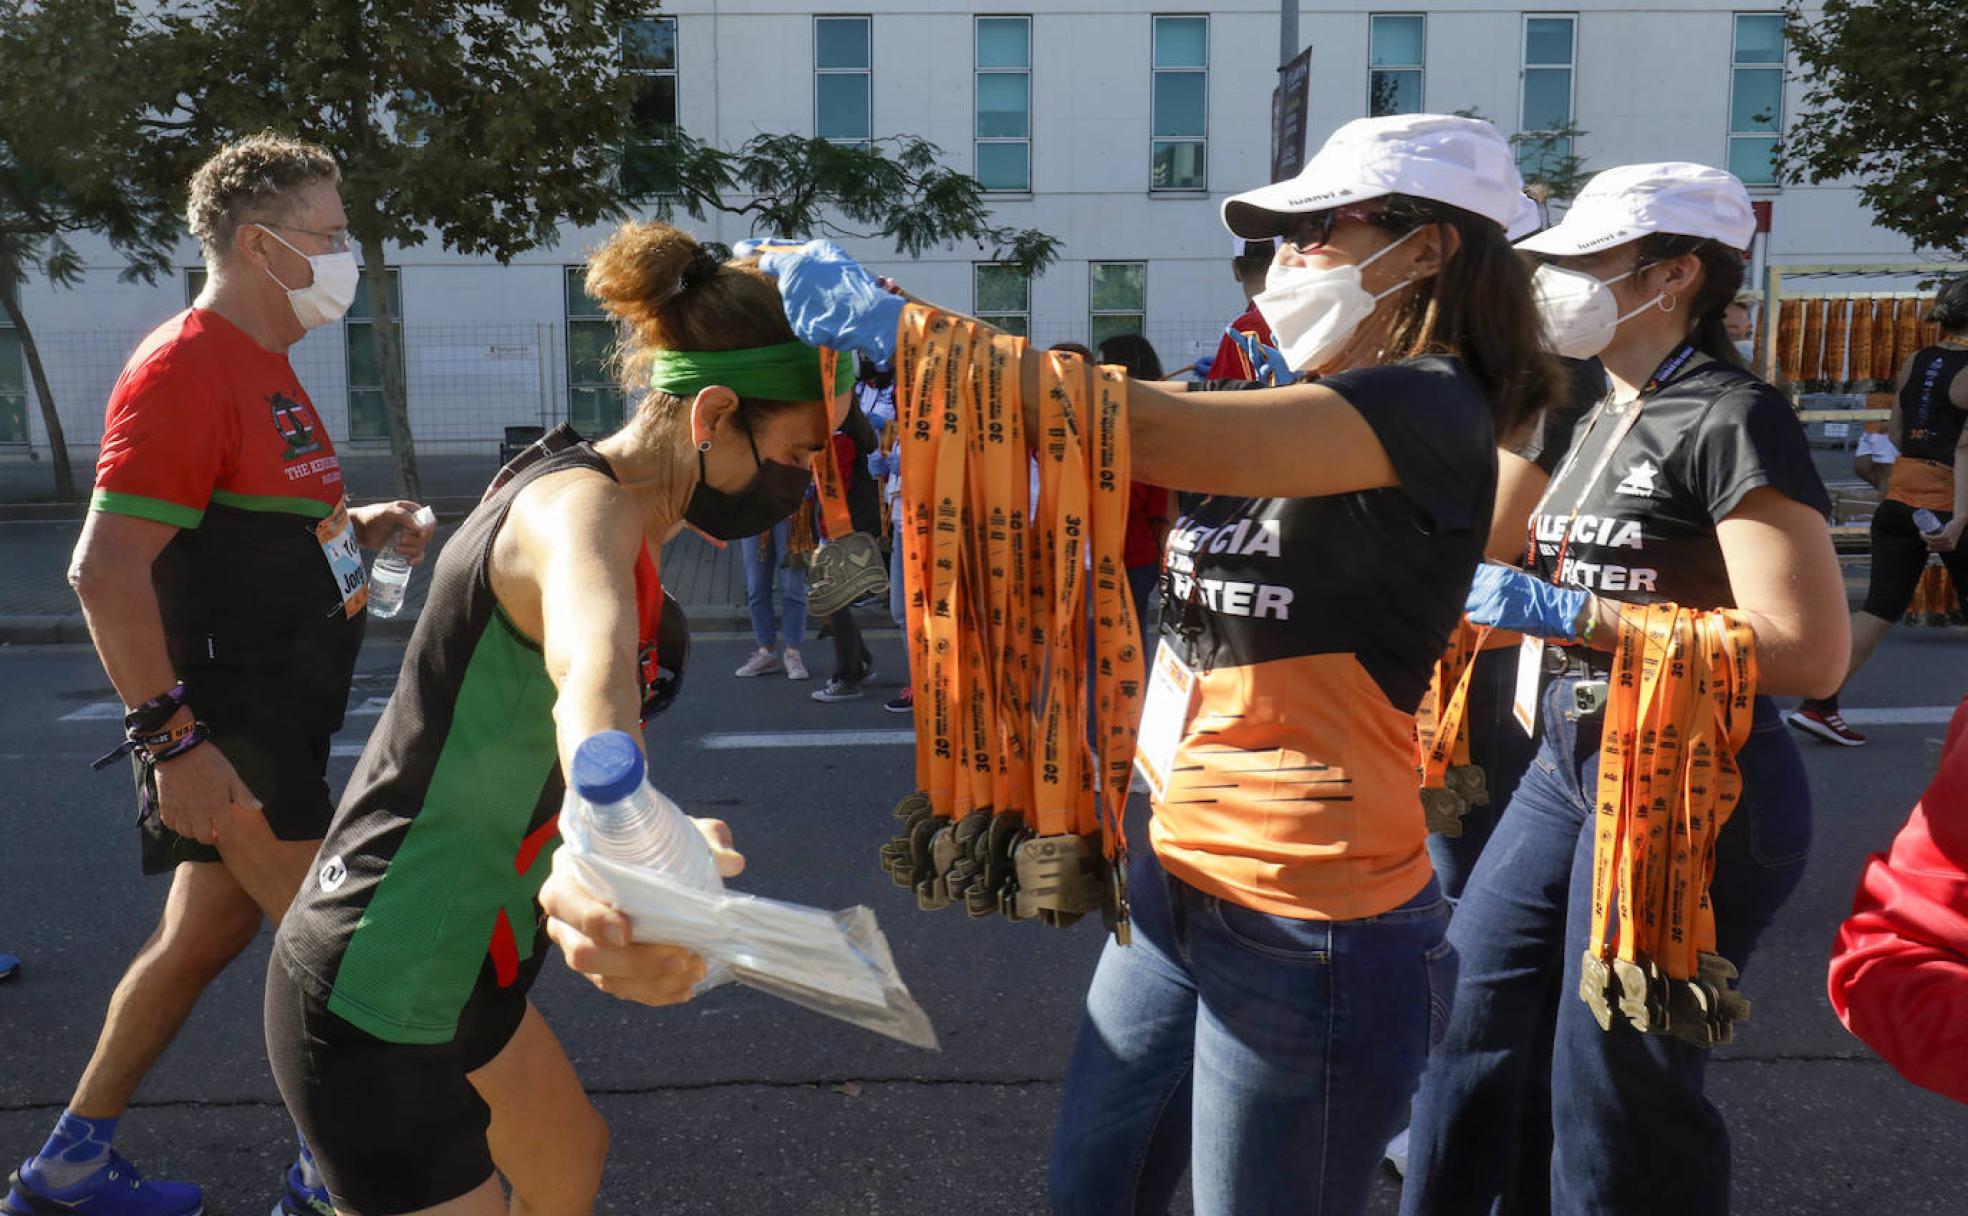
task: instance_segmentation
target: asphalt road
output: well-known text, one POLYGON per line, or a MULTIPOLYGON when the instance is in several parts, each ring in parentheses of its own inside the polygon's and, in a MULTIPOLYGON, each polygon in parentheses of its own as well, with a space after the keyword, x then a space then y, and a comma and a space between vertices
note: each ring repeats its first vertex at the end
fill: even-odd
MULTIPOLYGON (((907 724, 869 700, 825 707, 807 699, 813 684, 729 678, 747 646, 743 640, 698 638, 687 693, 651 735, 658 782, 689 810, 728 818, 751 864, 742 889, 826 907, 866 902, 877 911, 912 990, 935 1021, 945 1049, 924 1053, 739 988, 722 990, 678 1010, 653 1011, 610 1001, 551 963, 535 993, 614 1130, 602 1210, 656 1214, 1042 1212, 1043 1169, 1068 1040, 1101 938, 1096 924, 1065 931, 921 912, 874 867, 892 803, 909 785, 910 749, 897 745, 709 749, 705 737, 728 732, 891 731, 907 724)), ((1822 991, 1825 951, 1866 854, 1884 847, 1932 770, 1926 744, 1939 725, 1877 726, 1870 747, 1849 752, 1808 745, 1819 832, 1809 873, 1748 971, 1756 1018, 1714 1064, 1712 1092, 1729 1115, 1737 1152, 1737 1213, 1962 1213, 1959 1160, 1968 1143, 1968 1112, 1904 1083, 1836 1025, 1822 991)), ((23 974, 0 988, 0 1160, 15 1161, 33 1150, 68 1097, 121 967, 153 925, 166 883, 138 878, 126 776, 90 773, 86 761, 115 740, 112 719, 65 719, 109 695, 91 651, 75 647, 0 647, 0 948, 25 956, 23 974)), ((149 1174, 200 1181, 214 1214, 265 1212, 293 1147, 263 1058, 258 1015, 266 936, 215 985, 141 1092, 118 1143, 149 1174)), ((1849 707, 1951 706, 1968 683, 1968 638, 1957 632, 1897 630, 1847 698, 1849 707)), ((353 703, 388 693, 399 651, 379 644, 366 651, 353 703)), ((344 781, 374 713, 352 717, 330 777, 344 781)), ((894 637, 873 639, 879 662, 897 675, 894 637)), ((1384 1181, 1374 1210, 1392 1212, 1395 1184, 1384 1181)))

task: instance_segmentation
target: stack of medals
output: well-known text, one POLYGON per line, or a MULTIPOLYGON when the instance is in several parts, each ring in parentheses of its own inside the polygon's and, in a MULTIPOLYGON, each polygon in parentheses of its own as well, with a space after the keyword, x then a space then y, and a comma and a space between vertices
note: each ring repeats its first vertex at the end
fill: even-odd
POLYGON ((1143 691, 1141 641, 1121 558, 1130 473, 1124 372, 1048 351, 1040 373, 1039 495, 1034 513, 1019 375, 1027 341, 921 305, 910 305, 900 328, 896 384, 902 475, 903 559, 915 712, 917 790, 894 808, 903 828, 881 850, 881 864, 898 886, 911 888, 925 911, 960 903, 972 918, 994 914, 1064 926, 1098 910, 1123 944, 1127 942, 1126 847, 1122 825, 1143 691))
POLYGON ((1428 832, 1461 837, 1463 815, 1472 806, 1487 806, 1490 802, 1484 770, 1472 762, 1466 727, 1466 703, 1475 660, 1490 635, 1490 627, 1474 625, 1465 618, 1461 621, 1443 657, 1438 661, 1429 687, 1415 715, 1417 767, 1421 785, 1420 794, 1428 832))
POLYGON ((1737 969, 1715 952, 1715 914, 1709 897, 1717 836, 1740 798, 1742 781, 1734 759, 1751 727, 1756 677, 1754 635, 1742 614, 1731 610, 1699 611, 1660 604, 1622 608, 1604 725, 1595 815, 1591 929, 1579 992, 1604 1029, 1618 1017, 1645 1033, 1670 1034, 1702 1047, 1731 1041, 1734 1023, 1747 1019, 1750 1003, 1730 987, 1737 969))

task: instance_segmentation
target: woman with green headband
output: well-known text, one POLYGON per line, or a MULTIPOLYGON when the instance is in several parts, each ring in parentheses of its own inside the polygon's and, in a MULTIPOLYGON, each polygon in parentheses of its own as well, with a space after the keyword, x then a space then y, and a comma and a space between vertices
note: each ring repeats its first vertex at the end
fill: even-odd
MULTIPOLYGON (((852 359, 839 361, 846 380, 823 386, 819 352, 794 340, 775 286, 749 262, 720 263, 686 234, 662 224, 629 224, 591 258, 586 287, 627 330, 623 375, 640 404, 620 432, 540 457, 487 496, 442 551, 393 696, 358 764, 308 880, 279 929, 269 970, 265 1031, 276 1080, 316 1156, 337 1210, 349 1216, 507 1212, 503 1174, 514 1211, 587 1213, 599 1187, 608 1134, 552 1032, 526 996, 553 938, 573 967, 610 994, 656 1006, 685 1001, 704 968, 695 956, 673 946, 629 944, 627 920, 563 875, 547 883, 565 769, 580 743, 601 730, 640 734, 659 625, 659 548, 686 523, 723 540, 768 529, 799 506, 851 382, 852 359)), ((727 876, 743 865, 722 822, 697 820, 727 876)))

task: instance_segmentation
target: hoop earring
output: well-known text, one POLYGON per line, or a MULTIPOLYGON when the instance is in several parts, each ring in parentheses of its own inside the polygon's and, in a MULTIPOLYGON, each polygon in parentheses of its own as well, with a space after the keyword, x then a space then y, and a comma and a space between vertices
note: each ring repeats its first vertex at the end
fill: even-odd
POLYGON ((1659 305, 1660 311, 1666 314, 1672 314, 1678 307, 1678 299, 1670 295, 1664 293, 1659 305))
POLYGON ((697 450, 701 453, 708 453, 712 447, 712 443, 708 438, 700 441, 697 445, 697 450))

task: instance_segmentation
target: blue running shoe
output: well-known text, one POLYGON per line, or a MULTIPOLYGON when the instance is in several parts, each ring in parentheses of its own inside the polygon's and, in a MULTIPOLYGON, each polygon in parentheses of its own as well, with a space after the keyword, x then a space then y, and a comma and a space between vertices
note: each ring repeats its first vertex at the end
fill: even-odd
POLYGON ((20 961, 18 957, 10 954, 0 953, 0 980, 12 978, 18 971, 20 967, 20 961))
POLYGON ((310 1188, 304 1182, 299 1161, 292 1163, 286 1175, 284 1193, 272 1211, 271 1216, 336 1216, 336 1212, 325 1188, 310 1188))
POLYGON ((201 1216, 204 1211, 200 1187, 189 1183, 147 1181, 127 1159, 112 1151, 104 1167, 70 1187, 44 1190, 27 1179, 31 1160, 10 1176, 10 1188, 0 1207, 8 1216, 201 1216))

